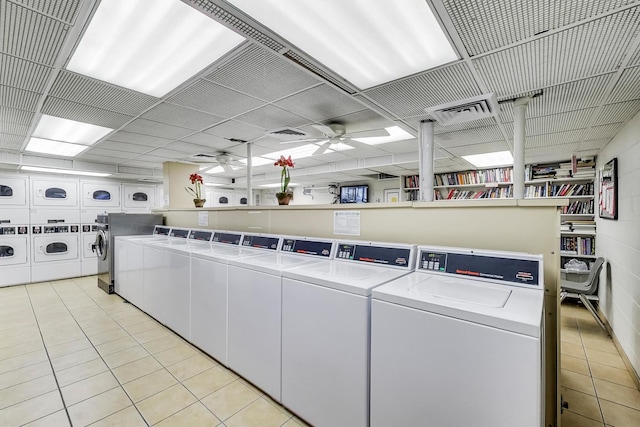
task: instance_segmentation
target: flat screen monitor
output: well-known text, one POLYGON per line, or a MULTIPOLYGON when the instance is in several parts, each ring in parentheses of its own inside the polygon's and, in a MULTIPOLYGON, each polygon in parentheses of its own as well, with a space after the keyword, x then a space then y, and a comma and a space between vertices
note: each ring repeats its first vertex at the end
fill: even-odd
POLYGON ((340 203, 368 203, 368 185, 357 185, 355 186, 344 186, 340 188, 340 203))

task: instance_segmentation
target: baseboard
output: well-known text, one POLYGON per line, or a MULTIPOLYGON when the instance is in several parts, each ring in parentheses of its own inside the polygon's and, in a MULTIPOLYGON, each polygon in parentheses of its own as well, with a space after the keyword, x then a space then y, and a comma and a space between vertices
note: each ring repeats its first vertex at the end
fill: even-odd
POLYGON ((602 310, 598 306, 597 312, 604 324, 613 341, 613 342, 619 353, 624 363, 631 375, 637 387, 640 391, 640 376, 631 363, 622 346, 621 345, 602 310))

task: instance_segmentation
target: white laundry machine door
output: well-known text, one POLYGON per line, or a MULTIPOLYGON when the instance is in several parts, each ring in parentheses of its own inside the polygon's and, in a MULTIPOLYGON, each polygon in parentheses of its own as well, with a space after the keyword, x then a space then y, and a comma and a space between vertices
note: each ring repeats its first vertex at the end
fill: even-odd
POLYGON ((27 283, 30 281, 29 247, 30 245, 27 226, 2 226, 0 229, 0 286, 6 286, 27 283))
POLYGON ((78 180, 72 180, 52 179, 38 178, 31 178, 32 187, 31 191, 32 199, 32 207, 40 207, 44 206, 51 207, 78 207, 78 180))
POLYGON ((14 177, 0 176, 0 208, 11 207, 27 207, 27 178, 23 177, 14 177))
POLYGON ((111 210, 114 208, 119 208, 121 203, 120 188, 120 184, 116 183, 112 183, 82 182, 81 185, 81 208, 103 208, 111 210))
POLYGON ((32 252, 31 275, 34 282, 75 277, 81 276, 81 255, 79 247, 79 225, 63 224, 65 225, 52 225, 32 226, 32 252))
POLYGON ((78 249, 78 239, 77 235, 64 235, 51 235, 35 236, 33 240, 34 244, 34 262, 39 263, 54 262, 74 260, 78 260, 79 256, 78 249))
POLYGON ((135 212, 148 211, 155 207, 155 186, 149 186, 133 185, 123 184, 123 201, 122 206, 125 212, 135 212))

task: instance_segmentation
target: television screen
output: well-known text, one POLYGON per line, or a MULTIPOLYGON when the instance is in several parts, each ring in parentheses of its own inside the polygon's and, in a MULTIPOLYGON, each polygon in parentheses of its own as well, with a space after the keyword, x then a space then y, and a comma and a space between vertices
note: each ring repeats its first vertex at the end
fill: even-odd
POLYGON ((368 203, 368 185, 358 185, 356 186, 345 186, 340 188, 340 203, 368 203))

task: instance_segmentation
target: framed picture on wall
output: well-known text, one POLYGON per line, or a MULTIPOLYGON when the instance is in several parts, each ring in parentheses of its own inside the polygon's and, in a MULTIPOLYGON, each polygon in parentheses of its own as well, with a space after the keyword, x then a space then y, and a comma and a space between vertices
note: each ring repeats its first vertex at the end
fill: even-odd
POLYGON ((385 189, 384 192, 384 201, 387 202, 399 202, 400 200, 400 190, 398 189, 385 189))
POLYGON ((618 197, 617 186, 617 158, 613 158, 612 160, 604 164, 599 173, 599 218, 618 220, 618 207, 617 201, 618 197))

